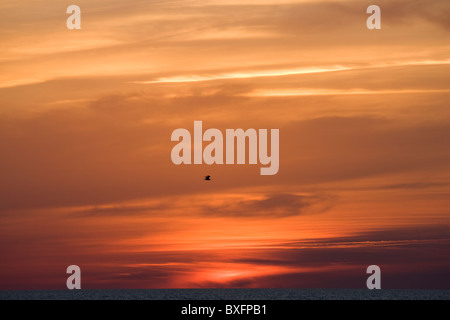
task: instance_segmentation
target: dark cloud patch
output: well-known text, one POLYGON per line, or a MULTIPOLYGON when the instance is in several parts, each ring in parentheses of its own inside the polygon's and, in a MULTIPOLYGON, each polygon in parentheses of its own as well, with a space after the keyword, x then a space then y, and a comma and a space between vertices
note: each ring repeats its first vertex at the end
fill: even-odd
POLYGON ((391 24, 396 25, 401 24, 414 25, 421 20, 434 25, 438 26, 443 29, 449 31, 450 29, 450 22, 448 18, 449 12, 449 6, 446 0, 431 1, 421 0, 382 0, 377 3, 382 9, 382 15, 391 24))
MULTIPOLYGON (((356 289, 367 289, 366 284, 367 277, 370 276, 366 272, 367 265, 362 265, 348 268, 313 272, 296 272, 263 276, 252 279, 250 287, 254 286, 266 288, 306 288, 317 289, 321 288, 356 289)), ((450 287, 450 269, 447 267, 438 267, 434 269, 424 269, 392 268, 387 265, 380 265, 382 272, 381 281, 382 289, 433 289, 448 290, 450 287)), ((317 291, 309 297, 307 292, 305 292, 305 299, 317 299, 317 291)), ((283 292, 287 300, 290 296, 290 291, 283 292)), ((397 295, 393 294, 391 299, 398 299, 397 295)), ((299 295, 292 294, 297 300, 299 295)), ((331 299, 328 295, 326 299, 331 299)))
POLYGON ((420 181, 416 182, 409 182, 392 184, 384 185, 373 187, 367 189, 379 189, 383 190, 396 189, 426 189, 438 187, 446 187, 450 185, 450 183, 446 182, 429 182, 420 181))
POLYGON ((190 287, 197 288, 201 288, 205 289, 210 288, 251 288, 258 287, 258 283, 261 279, 260 278, 262 277, 248 277, 244 279, 237 279, 226 282, 211 281, 207 281, 197 282, 190 283, 190 287))
POLYGON ((128 206, 124 205, 110 206, 95 206, 91 208, 82 210, 76 213, 76 215, 83 216, 90 216, 94 217, 101 216, 110 216, 131 215, 135 216, 136 215, 142 215, 154 212, 161 212, 159 211, 170 209, 171 206, 168 204, 157 204, 159 205, 147 206, 128 206))
POLYGON ((374 264, 379 265, 382 270, 383 288, 407 289, 449 289, 450 259, 447 253, 450 249, 450 226, 428 226, 415 228, 404 228, 367 232, 343 238, 315 239, 288 244, 286 249, 270 249, 266 251, 257 258, 238 258, 233 262, 260 265, 308 268, 308 271, 280 275, 276 274, 256 279, 258 283, 264 283, 263 287, 358 288, 365 288, 366 270, 367 266, 374 264))
MULTIPOLYGON (((333 207, 338 197, 334 195, 324 194, 310 194, 306 195, 290 193, 276 193, 274 194, 262 194, 261 199, 255 200, 241 200, 242 198, 227 200, 219 205, 204 205, 202 200, 197 203, 193 200, 190 204, 192 211, 191 215, 235 217, 272 217, 277 218, 308 214, 322 213, 333 207)), ((170 200, 163 200, 152 205, 113 205, 95 206, 77 211, 72 215, 81 217, 124 216, 139 216, 144 215, 151 216, 157 214, 163 214, 167 217, 177 215, 182 209, 183 204, 178 202, 175 197, 170 200)), ((184 217, 186 212, 182 212, 184 217)))
MULTIPOLYGON (((397 228, 387 228, 383 230, 368 231, 347 237, 337 237, 332 240, 333 243, 348 242, 365 242, 388 241, 400 241, 423 240, 450 240, 450 229, 448 225, 434 225, 430 226, 421 226, 397 228)), ((327 240, 314 239, 315 243, 328 242, 327 240)))
POLYGON ((450 261, 444 254, 450 250, 450 241, 420 242, 411 242, 412 243, 394 242, 378 244, 374 243, 337 245, 301 247, 297 248, 274 250, 270 252, 271 256, 281 260, 276 265, 293 266, 299 266, 315 268, 339 266, 340 265, 369 265, 373 264, 396 265, 401 265, 405 264, 415 268, 429 267, 433 265, 450 265, 450 261))
POLYGON ((365 264, 371 261, 377 261, 388 264, 397 263, 410 263, 419 265, 423 263, 436 263, 441 262, 450 264, 450 258, 445 254, 450 248, 450 226, 427 226, 412 228, 397 228, 359 233, 351 236, 320 239, 310 239, 273 245, 281 248, 268 249, 266 253, 257 258, 251 257, 237 259, 233 262, 250 263, 260 265, 285 265, 312 266, 316 267, 343 264, 365 264))
POLYGON ((320 213, 325 211, 332 207, 337 197, 332 195, 303 195, 288 193, 273 194, 265 195, 263 199, 238 201, 229 202, 224 205, 218 206, 206 206, 203 210, 206 214, 213 215, 235 216, 246 217, 260 217, 264 216, 283 217, 315 213, 320 213))

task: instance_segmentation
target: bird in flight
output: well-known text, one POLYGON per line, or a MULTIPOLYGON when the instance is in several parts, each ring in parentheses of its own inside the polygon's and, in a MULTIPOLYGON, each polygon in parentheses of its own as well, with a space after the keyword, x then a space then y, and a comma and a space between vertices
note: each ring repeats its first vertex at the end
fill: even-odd
POLYGON ((204 180, 210 181, 211 179, 210 180, 211 176, 209 175, 205 176, 205 179, 204 180))

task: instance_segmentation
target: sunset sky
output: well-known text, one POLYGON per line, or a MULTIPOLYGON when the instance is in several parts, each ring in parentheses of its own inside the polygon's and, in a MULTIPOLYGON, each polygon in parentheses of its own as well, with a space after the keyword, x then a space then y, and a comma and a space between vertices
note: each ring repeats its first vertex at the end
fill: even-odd
POLYGON ((448 0, 347 0, 158 0, 0 1, 0 289, 66 289, 67 266, 80 265, 82 288, 366 288, 368 265, 380 265, 382 288, 450 289, 450 4, 448 0), (280 166, 277 175, 259 175, 260 165, 173 165, 171 133, 179 127, 193 131, 194 120, 203 120, 203 129, 280 129, 280 166), (73 3, 81 7, 81 30, 68 30, 66 8, 73 3), (366 26, 368 5, 380 5, 382 30, 369 30, 366 26))

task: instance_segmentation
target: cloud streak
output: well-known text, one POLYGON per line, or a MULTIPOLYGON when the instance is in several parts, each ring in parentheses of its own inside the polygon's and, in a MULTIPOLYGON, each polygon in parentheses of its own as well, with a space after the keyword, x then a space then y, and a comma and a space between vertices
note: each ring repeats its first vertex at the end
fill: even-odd
POLYGON ((423 89, 399 90, 346 90, 324 89, 308 89, 297 89, 259 90, 252 92, 244 94, 244 96, 257 97, 278 97, 301 96, 318 96, 341 95, 376 95, 380 94, 384 95, 395 94, 415 94, 438 93, 446 93, 450 92, 450 89, 444 90, 423 89))
MULTIPOLYGON (((156 78, 155 80, 143 81, 133 81, 130 83, 143 84, 172 83, 195 82, 233 79, 267 77, 275 77, 308 74, 334 72, 353 70, 359 70, 385 68, 389 68, 407 66, 450 65, 450 60, 424 60, 422 61, 402 61, 392 62, 362 66, 339 66, 341 65, 331 66, 313 67, 272 70, 263 71, 265 70, 234 73, 230 73, 207 75, 190 75, 156 78)), ((365 94, 371 91, 348 91, 352 94, 365 94)), ((391 91, 387 90, 379 93, 394 93, 399 91, 391 91)), ((445 90, 438 90, 436 91, 429 91, 432 92, 449 92, 445 90)), ((403 93, 410 93, 412 92, 404 89, 403 93)), ((320 93, 319 89, 316 94, 320 93)))
POLYGON ((333 72, 347 70, 351 68, 340 66, 330 66, 328 67, 314 67, 293 69, 281 70, 257 71, 253 72, 241 73, 229 73, 213 75, 200 75, 178 76, 162 78, 158 78, 154 80, 146 81, 136 81, 131 83, 143 84, 166 83, 191 82, 208 81, 216 80, 235 79, 243 78, 266 77, 274 77, 295 75, 316 73, 333 72))

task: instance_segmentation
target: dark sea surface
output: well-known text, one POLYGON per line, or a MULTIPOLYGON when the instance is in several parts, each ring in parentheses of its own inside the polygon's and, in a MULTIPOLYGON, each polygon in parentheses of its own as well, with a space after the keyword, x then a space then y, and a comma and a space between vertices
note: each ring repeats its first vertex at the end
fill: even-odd
POLYGON ((18 291, 0 291, 0 300, 450 300, 450 290, 391 290, 387 289, 383 290, 353 289, 131 289, 109 290, 40 290, 18 291))

